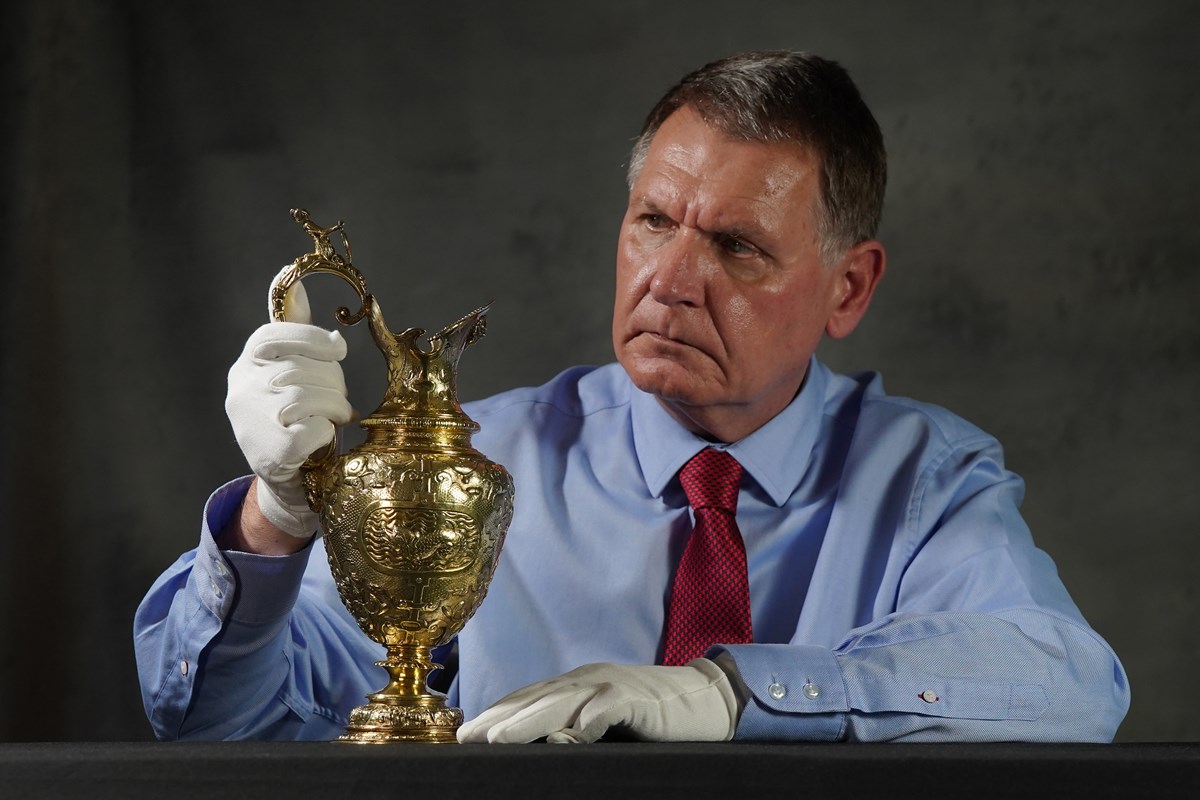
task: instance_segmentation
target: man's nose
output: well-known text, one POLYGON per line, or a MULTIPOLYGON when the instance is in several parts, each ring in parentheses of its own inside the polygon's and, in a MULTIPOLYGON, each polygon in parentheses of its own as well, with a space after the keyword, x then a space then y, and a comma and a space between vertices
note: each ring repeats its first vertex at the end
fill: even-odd
POLYGON ((685 228, 676 233, 671 242, 658 250, 655 254, 654 274, 650 284, 650 295, 655 301, 667 305, 681 304, 697 306, 703 304, 706 267, 706 256, 703 238, 696 232, 685 228))

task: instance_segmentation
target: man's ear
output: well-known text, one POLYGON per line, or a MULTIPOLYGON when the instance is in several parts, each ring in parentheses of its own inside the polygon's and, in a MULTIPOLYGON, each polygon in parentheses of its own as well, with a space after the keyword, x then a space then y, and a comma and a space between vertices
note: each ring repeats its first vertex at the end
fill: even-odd
POLYGON ((836 276, 834 299, 836 303, 826 325, 826 334, 835 340, 849 335, 855 328, 868 309, 876 287, 883 276, 886 268, 886 256, 883 244, 876 240, 866 240, 855 245, 847 251, 834 269, 836 276))

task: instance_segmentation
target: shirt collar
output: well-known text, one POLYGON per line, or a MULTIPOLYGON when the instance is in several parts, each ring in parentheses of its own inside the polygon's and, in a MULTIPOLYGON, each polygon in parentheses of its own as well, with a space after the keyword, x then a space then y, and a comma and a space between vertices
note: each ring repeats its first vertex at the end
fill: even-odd
POLYGON ((785 409, 749 436, 729 445, 716 445, 686 430, 663 409, 654 396, 631 387, 632 397, 631 408, 635 451, 647 485, 653 496, 660 497, 679 469, 699 451, 710 446, 726 450, 737 459, 777 506, 782 506, 794 492, 805 474, 821 425, 829 371, 812 357, 800 392, 785 409))

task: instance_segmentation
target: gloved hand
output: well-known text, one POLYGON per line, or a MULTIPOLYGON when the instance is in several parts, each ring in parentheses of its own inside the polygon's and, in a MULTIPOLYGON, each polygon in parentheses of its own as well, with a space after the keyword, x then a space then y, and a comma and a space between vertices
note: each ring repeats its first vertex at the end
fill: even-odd
POLYGON ((288 321, 268 323, 257 329, 249 338, 242 353, 229 371, 225 408, 238 443, 256 477, 258 507, 273 525, 294 537, 309 537, 317 530, 317 518, 304 499, 299 468, 307 457, 333 440, 336 425, 348 423, 352 415, 340 362, 346 355, 346 343, 340 333, 313 326, 307 296, 300 281, 290 288, 284 310, 288 321))
POLYGON ((561 676, 530 685, 503 698, 479 716, 463 725, 458 732, 459 742, 523 743, 542 738, 558 743, 593 742, 612 728, 644 741, 724 741, 732 738, 741 708, 727 674, 712 661, 700 657, 683 666, 634 666, 603 663, 582 666, 561 676))

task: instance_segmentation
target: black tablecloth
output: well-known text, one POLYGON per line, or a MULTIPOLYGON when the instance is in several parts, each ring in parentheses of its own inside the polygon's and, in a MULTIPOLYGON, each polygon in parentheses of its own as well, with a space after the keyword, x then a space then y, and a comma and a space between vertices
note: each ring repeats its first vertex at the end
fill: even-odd
POLYGON ((737 800, 787 796, 811 800, 819 798, 966 798, 1050 797, 1123 798, 1162 797, 1200 799, 1200 744, 1044 745, 651 744, 647 743, 603 743, 592 745, 416 745, 362 746, 328 743, 247 743, 42 743, 0 744, 0 796, 3 800, 154 797, 165 800, 263 798, 274 800, 398 798, 422 795, 450 798, 608 798, 723 797, 737 800))

